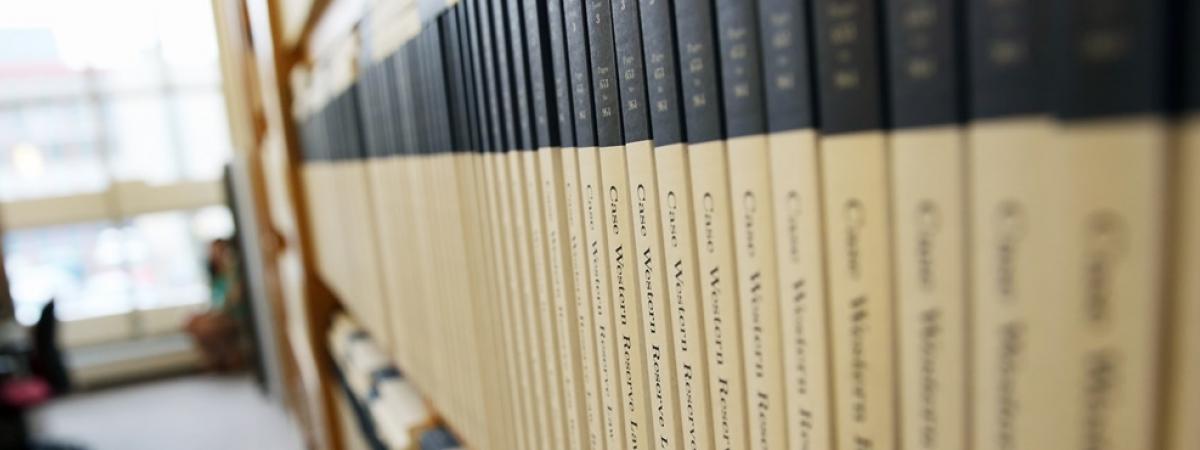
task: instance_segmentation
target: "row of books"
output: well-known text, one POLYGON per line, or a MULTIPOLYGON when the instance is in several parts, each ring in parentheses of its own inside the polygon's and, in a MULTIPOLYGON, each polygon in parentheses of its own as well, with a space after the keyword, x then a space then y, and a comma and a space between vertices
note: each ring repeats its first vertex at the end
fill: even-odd
MULTIPOLYGON (((481 449, 1145 449, 1196 450, 1200 444, 1200 222, 1200 4, 1175 0, 462 0, 420 20, 364 20, 352 63, 323 63, 297 96, 305 194, 319 275, 472 446, 481 449)), ((400 1, 403 17, 431 10, 400 1)))

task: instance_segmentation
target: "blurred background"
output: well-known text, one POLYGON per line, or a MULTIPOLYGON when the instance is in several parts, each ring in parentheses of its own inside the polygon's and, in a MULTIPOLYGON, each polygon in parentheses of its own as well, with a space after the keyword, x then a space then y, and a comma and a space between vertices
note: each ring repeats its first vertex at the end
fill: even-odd
MULTIPOLYGON (((0 0, 0 333, 0 450, 352 449, 381 448, 448 448, 457 445, 431 408, 362 329, 343 318, 339 302, 320 278, 308 275, 315 264, 301 180, 303 152, 294 119, 306 106, 294 90, 329 54, 338 54, 339 74, 352 76, 358 29, 370 23, 418 25, 417 10, 443 1, 391 0, 0 0)), ((395 27, 380 26, 377 34, 401 43, 395 27)))
POLYGON ((233 199, 248 183, 231 175, 234 150, 229 110, 225 95, 213 0, 26 1, 0 0, 0 214, 4 268, 11 295, 11 309, 4 314, 0 380, 5 413, 1 449, 26 444, 38 448, 125 449, 207 448, 300 449, 302 437, 283 408, 275 362, 263 349, 274 338, 255 331, 255 306, 254 288, 247 285, 233 199))

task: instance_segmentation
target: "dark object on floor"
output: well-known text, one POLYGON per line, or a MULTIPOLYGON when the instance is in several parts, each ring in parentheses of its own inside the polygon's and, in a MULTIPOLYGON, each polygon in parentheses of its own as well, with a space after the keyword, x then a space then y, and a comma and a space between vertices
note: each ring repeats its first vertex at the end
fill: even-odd
POLYGON ((43 403, 51 397, 51 390, 48 383, 32 371, 32 362, 33 350, 27 330, 11 318, 0 322, 0 449, 29 449, 29 433, 25 413, 30 407, 43 403))
POLYGON ((40 317, 33 330, 33 344, 32 367, 33 373, 45 380, 53 390, 55 396, 67 394, 71 389, 71 382, 62 355, 57 336, 58 321, 55 312, 55 300, 50 300, 42 309, 40 317))
POLYGON ((71 384, 57 340, 57 319, 55 313, 55 304, 52 299, 42 309, 39 320, 29 335, 14 322, 3 324, 11 332, 5 333, 6 338, 0 344, 0 449, 34 450, 79 449, 75 447, 44 443, 31 443, 25 417, 27 411, 69 391, 71 384))
POLYGON ((26 447, 29 437, 27 425, 23 411, 17 408, 0 404, 0 448, 6 448, 21 449, 26 447))

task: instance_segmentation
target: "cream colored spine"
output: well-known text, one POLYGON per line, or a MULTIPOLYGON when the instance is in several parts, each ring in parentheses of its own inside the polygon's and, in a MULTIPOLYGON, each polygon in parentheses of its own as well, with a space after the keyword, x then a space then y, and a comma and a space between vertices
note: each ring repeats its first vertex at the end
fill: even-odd
POLYGON ((745 448, 749 443, 748 418, 748 403, 744 373, 740 308, 737 299, 738 286, 733 245, 732 212, 725 153, 726 149, 723 140, 688 144, 689 169, 691 173, 696 240, 701 278, 701 296, 704 302, 704 324, 709 372, 710 398, 712 404, 714 435, 717 448, 726 450, 745 448))
POLYGON ((817 133, 811 129, 798 129, 768 134, 768 142, 774 209, 774 228, 776 236, 776 254, 783 349, 784 380, 789 444, 801 448, 833 448, 833 416, 830 371, 828 309, 823 246, 823 224, 819 151, 817 133))

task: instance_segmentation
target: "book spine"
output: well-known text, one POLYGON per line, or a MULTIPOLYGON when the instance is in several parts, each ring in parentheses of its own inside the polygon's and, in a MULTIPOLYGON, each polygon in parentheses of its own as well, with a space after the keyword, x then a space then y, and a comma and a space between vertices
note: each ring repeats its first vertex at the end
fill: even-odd
POLYGON ((326 149, 323 114, 321 110, 313 110, 307 120, 311 146, 305 146, 309 150, 303 170, 303 176, 305 188, 305 202, 308 206, 312 237, 315 244, 313 259, 317 262, 315 269, 317 277, 323 277, 326 271, 325 265, 330 259, 325 244, 329 241, 323 238, 326 233, 327 225, 324 219, 324 214, 319 213, 327 210, 322 201, 323 197, 319 195, 323 181, 321 161, 326 149))
POLYGON ((945 0, 905 0, 889 2, 884 10, 888 61, 887 82, 891 122, 894 128, 889 138, 891 158, 891 187, 897 339, 899 351, 899 422, 902 447, 927 450, 967 448, 967 304, 966 167, 966 144, 960 123, 961 96, 956 28, 956 2, 945 0))
POLYGON ((1055 2, 1050 40, 1054 52, 1052 84, 1059 125, 1054 147, 1063 152, 1070 170, 1055 183, 1066 193, 1067 201, 1058 214, 1064 216, 1063 245, 1066 264, 1059 269, 1059 282, 1065 284, 1064 309, 1055 311, 1055 345, 1067 367, 1061 376, 1078 389, 1068 390, 1063 444, 1076 448, 1151 448, 1159 446, 1157 432, 1160 331, 1163 326, 1166 244, 1163 234, 1167 218, 1169 135, 1164 113, 1166 105, 1168 1, 1091 0, 1055 2))
MULTIPOLYGON (((414 181, 408 174, 414 144, 411 128, 410 102, 400 100, 408 97, 410 90, 406 56, 408 47, 402 46, 389 57, 388 65, 392 67, 395 105, 394 114, 397 141, 397 157, 388 171, 398 182, 404 194, 397 196, 397 206, 407 211, 414 207, 413 192, 414 181)), ((404 240, 402 249, 401 263, 411 291, 424 295, 427 283, 420 268, 415 262, 419 250, 416 242, 404 240)), ((415 351, 412 356, 413 366, 428 367, 430 357, 426 352, 415 351)), ((420 302, 405 302, 411 314, 424 318, 425 310, 420 302)), ((418 225, 414 217, 401 217, 404 230, 416 234, 418 225)), ((426 327, 418 325, 411 330, 411 337, 426 337, 426 327)), ((426 373, 414 373, 414 380, 424 381, 426 373)))
MULTIPOLYGON (((391 53, 379 64, 384 68, 383 77, 384 92, 380 97, 386 102, 382 120, 388 131, 388 148, 385 159, 379 168, 380 178, 385 187, 380 192, 407 187, 407 181, 396 177, 403 157, 404 137, 401 133, 402 122, 400 113, 401 107, 398 91, 397 75, 395 71, 396 53, 391 53)), ((396 290, 397 294, 409 292, 412 287, 420 285, 412 280, 416 275, 410 266, 412 262, 410 258, 412 242, 398 238, 394 247, 397 251, 386 254, 395 267, 396 283, 405 289, 396 290)), ((383 225, 393 236, 404 236, 412 227, 407 218, 395 214, 407 201, 407 196, 386 196, 383 212, 389 218, 383 225)), ((395 307, 390 308, 393 323, 401 323, 414 308, 410 303, 413 299, 408 295, 397 295, 395 307)), ((418 349, 397 347, 396 358, 400 364, 406 366, 415 365, 418 358, 418 349)), ((403 342, 410 342, 419 337, 415 331, 420 327, 409 325, 398 328, 394 332, 404 336, 397 339, 403 342)))
POLYGON ((580 204, 586 239, 585 251, 589 268, 590 302, 597 366, 599 370, 600 402, 603 409, 605 446, 611 449, 624 448, 626 437, 617 362, 617 347, 610 300, 611 295, 606 216, 601 196, 602 189, 597 151, 597 129, 593 114, 593 86, 589 40, 590 29, 582 0, 563 0, 564 24, 566 32, 576 136, 578 148, 577 161, 579 176, 580 204))
POLYGON ((517 302, 528 324, 519 330, 526 332, 530 368, 545 382, 531 386, 545 411, 551 428, 542 428, 549 439, 554 439, 558 403, 558 362, 553 331, 547 329, 553 323, 546 319, 547 299, 544 287, 544 261, 536 250, 540 243, 539 226, 531 216, 534 206, 528 200, 530 196, 527 175, 519 170, 522 158, 532 150, 533 136, 523 58, 524 42, 519 22, 514 22, 510 2, 491 1, 494 56, 499 74, 500 111, 506 137, 504 149, 497 169, 509 178, 499 189, 510 197, 510 217, 516 234, 517 260, 522 264, 515 267, 515 275, 521 284, 522 294, 517 302))
POLYGON ((727 161, 736 262, 743 348, 750 444, 756 449, 787 447, 783 380, 781 324, 774 229, 773 195, 771 191, 770 160, 767 143, 759 33, 756 1, 717 0, 717 24, 725 124, 728 135, 727 161))
MULTIPOLYGON (((387 65, 377 60, 370 60, 362 70, 356 87, 365 153, 364 173, 369 196, 370 220, 375 230, 378 242, 394 242, 395 236, 391 234, 392 228, 387 214, 386 197, 377 194, 387 190, 387 179, 382 171, 387 148, 388 123, 383 114, 386 107, 385 80, 387 65)), ((394 277, 381 277, 381 299, 387 307, 386 312, 381 318, 384 328, 390 331, 391 346, 384 351, 391 358, 400 361, 403 343, 394 320, 398 315, 396 283, 394 277)), ((393 246, 378 246, 378 266, 381 273, 390 273, 395 270, 393 258, 389 251, 393 246)))
MULTIPOLYGON (((454 187, 444 181, 449 179, 449 144, 450 138, 445 100, 447 94, 444 79, 438 72, 442 62, 435 51, 441 23, 434 21, 426 24, 416 41, 426 107, 429 138, 426 161, 430 176, 425 181, 431 205, 447 205, 455 195, 454 187)), ((434 217, 435 232, 433 241, 439 266, 438 279, 441 291, 447 300, 438 308, 440 322, 454 316, 473 318, 469 315, 460 315, 463 304, 469 296, 464 283, 453 281, 455 269, 465 266, 465 248, 449 236, 461 235, 462 218, 449 208, 431 208, 430 215, 434 217)), ((473 415, 463 407, 465 396, 484 397, 479 383, 459 374, 478 369, 479 358, 456 356, 449 358, 451 373, 459 375, 453 379, 453 385, 445 394, 454 407, 452 411, 463 426, 469 428, 467 438, 476 438, 483 428, 478 427, 480 411, 488 406, 484 398, 484 408, 478 408, 473 415)), ((475 350, 470 344, 474 327, 470 330, 441 330, 441 337, 450 348, 466 353, 475 350)))
POLYGON ((554 71, 549 59, 550 45, 547 27, 549 11, 536 2, 526 1, 522 9, 528 46, 529 77, 538 152, 529 170, 540 174, 549 267, 552 283, 551 295, 554 303, 554 320, 557 328, 563 389, 563 402, 568 421, 568 442, 572 448, 590 447, 590 425, 583 381, 578 330, 575 326, 576 308, 573 261, 567 241, 568 224, 563 187, 563 176, 558 123, 551 124, 552 118, 556 118, 557 102, 548 86, 553 81, 554 71))
POLYGON ((1194 276, 1200 268, 1200 167, 1200 4, 1186 3, 1181 20, 1184 40, 1181 46, 1182 116, 1177 126, 1178 162, 1174 176, 1176 189, 1174 218, 1175 247, 1172 263, 1172 303, 1170 315, 1173 319, 1170 348, 1167 405, 1165 444, 1166 450, 1182 450, 1200 447, 1200 432, 1192 425, 1196 417, 1200 417, 1200 328, 1193 325, 1200 319, 1200 279, 1194 276))
MULTIPOLYGON (((432 170, 428 185, 435 205, 462 205, 455 171, 454 134, 451 99, 454 93, 445 70, 445 56, 442 52, 442 29, 445 25, 442 21, 436 20, 427 24, 418 38, 430 115, 431 148, 428 161, 432 170)), ((489 367, 487 359, 478 356, 480 347, 476 337, 488 328, 485 322, 482 326, 445 329, 446 341, 452 350, 461 355, 454 358, 451 371, 457 375, 455 389, 447 394, 455 406, 456 419, 464 428, 464 438, 474 441, 485 439, 500 441, 500 437, 491 433, 494 429, 484 421, 488 415, 500 406, 495 394, 499 389, 485 389, 484 382, 466 374, 482 371, 489 367), (467 408, 471 399, 483 399, 484 408, 467 408)), ((446 321, 459 317, 475 321, 475 312, 470 303, 475 296, 471 289, 475 284, 468 275, 466 284, 461 281, 464 275, 461 270, 479 259, 469 255, 474 246, 463 238, 470 221, 460 208, 435 208, 433 208, 439 219, 436 238, 441 244, 438 250, 442 261, 441 281, 448 298, 442 306, 440 319, 446 321)))
POLYGON ((798 448, 833 448, 833 413, 831 395, 828 312, 822 227, 821 180, 814 111, 816 98, 812 91, 813 58, 810 52, 811 30, 808 13, 810 3, 787 0, 759 0, 764 91, 767 117, 769 160, 773 198, 776 261, 778 270, 777 283, 781 327, 786 430, 790 446, 798 448))
POLYGON ((821 126, 821 149, 830 314, 834 379, 848 381, 835 384, 834 395, 837 428, 835 440, 838 448, 896 448, 895 355, 894 351, 890 211, 886 138, 883 128, 885 107, 880 82, 882 76, 876 5, 872 0, 816 0, 812 11, 816 38, 817 80, 821 126))
POLYGON ((518 381, 508 369, 504 356, 503 340, 500 330, 503 323, 493 301, 479 301, 488 292, 495 292, 488 265, 493 263, 486 239, 468 239, 472 236, 487 236, 486 209, 480 201, 480 187, 474 169, 471 132, 473 126, 467 106, 470 102, 465 74, 469 72, 462 51, 459 8, 453 8, 441 17, 442 24, 439 49, 443 65, 439 78, 445 77, 448 88, 447 105, 449 112, 450 146, 453 158, 450 173, 457 185, 457 201, 461 209, 463 228, 460 238, 466 246, 466 262, 470 275, 469 293, 460 307, 463 313, 473 317, 478 329, 467 345, 475 347, 480 363, 480 370, 498 374, 495 378, 484 379, 479 382, 483 395, 488 397, 491 404, 486 413, 489 417, 504 416, 497 420, 486 421, 480 425, 488 431, 487 439, 503 447, 518 446, 516 434, 512 432, 519 427, 521 416, 514 413, 514 403, 520 394, 518 381))
MULTIPOLYGON (((370 214, 368 218, 377 232, 377 239, 381 241, 388 239, 387 230, 383 224, 384 219, 379 196, 373 193, 379 190, 380 175, 378 170, 381 164, 380 159, 384 146, 385 127, 381 115, 380 75, 385 66, 372 62, 362 69, 356 88, 356 95, 359 99, 358 112, 362 120, 362 134, 364 146, 364 169, 368 192, 372 193, 369 199, 370 214)), ((389 280, 381 279, 381 299, 386 306, 394 302, 394 291, 389 280)), ((378 269, 383 272, 388 263, 386 252, 380 247, 378 269)), ((393 331, 391 347, 385 350, 392 357, 399 344, 393 331)), ((394 313, 388 307, 388 313, 382 317, 386 329, 393 330, 389 319, 394 313)))
MULTIPOLYGON (((559 358, 552 312, 549 281, 546 271, 547 259, 540 192, 540 178, 536 169, 537 164, 529 128, 528 91, 523 48, 519 36, 510 41, 513 90, 518 149, 508 156, 508 168, 513 188, 515 211, 519 214, 516 224, 524 229, 523 235, 526 240, 521 249, 527 256, 523 267, 532 272, 526 275, 526 282, 532 283, 529 292, 536 301, 536 307, 533 312, 538 323, 539 340, 543 369, 545 375, 551 438, 556 446, 569 446, 571 417, 566 410, 563 397, 562 377, 558 367, 559 358)), ((499 10, 512 3, 494 0, 499 10)), ((505 11, 506 17, 512 11, 505 11)))
POLYGON ((373 260, 371 249, 364 249, 364 239, 370 236, 369 222, 364 211, 365 191, 360 178, 354 177, 361 172, 361 152, 359 123, 357 111, 355 91, 353 82, 339 94, 339 111, 343 119, 346 153, 343 161, 340 165, 340 173, 343 178, 342 195, 359 195, 352 200, 345 203, 349 223, 344 223, 343 234, 353 251, 360 250, 367 258, 355 258, 352 264, 363 270, 353 271, 344 279, 352 293, 364 296, 356 298, 359 314, 365 316, 363 320, 372 336, 386 337, 387 331, 379 321, 379 297, 365 297, 373 286, 371 274, 374 268, 367 262, 373 260))
MULTIPOLYGON (((404 185, 402 181, 391 176, 395 171, 402 140, 398 133, 399 121, 396 115, 398 106, 395 98, 396 78, 393 72, 392 55, 387 55, 378 62, 379 89, 374 95, 379 104, 379 120, 382 125, 382 143, 379 152, 380 157, 375 169, 375 182, 381 192, 404 185)), ((394 207, 402 200, 403 196, 380 196, 377 200, 384 240, 393 242, 384 253, 385 260, 384 273, 399 273, 399 276, 387 279, 398 287, 404 284, 406 278, 413 276, 411 272, 402 272, 407 269, 407 260, 401 253, 408 243, 395 239, 408 225, 392 213, 394 207)), ((397 344, 392 354, 400 364, 411 364, 415 351, 403 344, 414 337, 412 330, 397 327, 394 331, 397 344)), ((402 290, 394 289, 392 300, 395 305, 389 308, 390 320, 394 326, 402 321, 402 316, 411 310, 407 303, 408 297, 401 295, 402 290)))
MULTIPOLYGON (((393 212, 398 196, 374 195, 373 199, 380 235, 382 254, 381 270, 386 274, 404 274, 391 277, 384 277, 387 292, 386 297, 389 304, 387 320, 392 328, 392 337, 395 344, 390 354, 399 364, 409 364, 413 357, 411 347, 404 344, 414 338, 410 330, 402 326, 405 315, 409 310, 402 286, 407 286, 403 279, 413 276, 411 272, 403 272, 407 269, 404 255, 400 251, 405 245, 399 238, 405 225, 393 212)), ((374 63, 374 89, 368 94, 376 105, 372 121, 378 128, 374 152, 376 160, 369 172, 373 191, 387 192, 402 184, 393 177, 400 139, 397 133, 397 121, 395 117, 396 104, 391 60, 387 57, 383 57, 374 63)))
MULTIPOLYGON (((433 122, 432 105, 422 46, 423 34, 419 34, 409 41, 407 57, 413 96, 414 110, 426 112, 413 117, 417 145, 409 166, 415 182, 414 197, 421 222, 420 231, 431 237, 418 244, 423 257, 422 264, 431 292, 446 299, 445 303, 454 302, 454 292, 447 290, 443 271, 446 264, 442 242, 437 237, 440 233, 443 217, 431 206, 439 202, 435 195, 432 179, 434 170, 431 156, 434 152, 436 135, 431 129, 433 122)), ((434 363, 429 378, 440 378, 431 391, 431 395, 446 399, 447 408, 457 413, 458 407, 457 399, 450 394, 460 388, 461 380, 456 377, 436 377, 437 374, 446 373, 459 362, 452 354, 434 353, 434 363)), ((427 305, 427 316, 431 323, 439 323, 446 314, 445 305, 427 305)), ((436 328, 430 328, 428 338, 447 342, 453 335, 436 328)))
POLYGON ((614 38, 612 1, 608 0, 590 0, 585 2, 591 62, 594 104, 594 115, 596 119, 601 189, 599 196, 606 221, 604 230, 607 234, 608 245, 606 257, 610 273, 610 310, 616 341, 616 354, 621 408, 624 414, 625 448, 636 449, 651 447, 650 437, 654 432, 650 417, 642 318, 641 287, 638 276, 630 207, 630 197, 623 127, 640 128, 644 135, 647 125, 629 120, 632 127, 622 120, 622 89, 614 38))
POLYGON ((646 87, 646 68, 643 53, 643 34, 639 4, 629 0, 613 2, 612 6, 622 115, 626 143, 625 150, 631 227, 626 234, 632 234, 637 283, 640 288, 640 332, 645 360, 646 392, 650 408, 647 420, 654 426, 647 448, 676 449, 682 439, 677 407, 678 393, 675 382, 674 355, 671 336, 671 320, 668 309, 663 249, 658 211, 658 189, 646 87))
MULTIPOLYGON (((452 271, 450 258, 452 253, 443 237, 448 219, 442 210, 433 206, 443 204, 442 194, 445 189, 436 181, 439 177, 439 141, 442 134, 435 129, 439 126, 437 115, 437 97, 434 93, 429 66, 426 45, 430 28, 426 28, 411 39, 410 66, 414 73, 414 99, 418 110, 424 113, 415 117, 419 141, 418 156, 413 161, 417 167, 421 213, 429 238, 423 244, 426 257, 423 262, 428 268, 434 291, 444 300, 429 307, 431 323, 442 323, 451 313, 451 309, 459 298, 458 290, 449 286, 447 272, 452 271)), ((461 398, 457 393, 469 390, 464 378, 456 375, 467 369, 461 367, 465 360, 452 353, 440 353, 431 376, 441 378, 433 395, 446 405, 447 413, 457 418, 464 428, 472 427, 471 417, 462 414, 461 398)), ((458 347, 460 335, 452 330, 433 328, 428 338, 445 343, 452 348, 458 347)))
MULTIPOLYGON (((426 77, 422 72, 422 63, 415 35, 405 44, 403 57, 408 74, 407 79, 410 97, 409 106, 411 113, 409 120, 413 144, 406 166, 412 181, 412 202, 418 218, 417 231, 432 238, 423 240, 417 244, 422 276, 429 296, 449 297, 443 292, 444 284, 439 275, 441 264, 440 254, 437 248, 438 244, 432 237, 438 226, 437 217, 430 206, 435 203, 429 192, 429 172, 427 155, 430 150, 430 132, 427 121, 428 115, 415 113, 428 111, 426 77)), ((441 352, 429 352, 430 364, 426 376, 430 381, 430 394, 442 398, 454 389, 455 380, 450 377, 440 377, 453 362, 453 355, 441 352)), ((437 324, 442 314, 441 305, 426 304, 422 307, 427 321, 437 324)), ((440 340, 444 335, 443 331, 432 327, 427 330, 427 338, 440 340)), ((447 408, 456 407, 448 402, 447 408)))
POLYGON ((494 311, 491 316, 500 320, 494 341, 502 345, 504 370, 511 381, 508 411, 512 414, 511 445, 526 447, 536 440, 534 407, 526 367, 521 363, 516 349, 517 343, 513 331, 516 322, 509 306, 506 287, 508 276, 503 268, 505 258, 500 238, 500 221, 494 194, 495 190, 489 167, 490 160, 484 151, 487 145, 485 97, 475 24, 474 2, 463 4, 456 9, 460 19, 460 35, 464 66, 468 69, 464 81, 467 94, 467 113, 471 126, 469 130, 472 153, 470 173, 465 177, 478 180, 478 201, 483 209, 482 234, 488 238, 485 247, 490 265, 488 290, 497 293, 495 301, 485 303, 494 311))
POLYGON ((1046 383, 1038 378, 1038 373, 1061 373, 1062 358, 1055 354, 1052 333, 1063 302, 1044 301, 1064 297, 1057 274, 1065 262, 1062 256, 1060 211, 1063 206, 1062 190, 1051 181, 1069 172, 1061 152, 1052 144, 1053 128, 1044 99, 1048 75, 1044 14, 1038 2, 1027 1, 1006 3, 972 0, 967 6, 968 104, 971 120, 969 135, 970 231, 974 243, 970 252, 973 352, 973 448, 980 449, 1062 448, 1064 391, 1058 383, 1046 383))
POLYGON ((567 213, 571 251, 576 288, 574 325, 579 335, 581 359, 582 381, 585 392, 586 417, 589 423, 588 441, 591 449, 608 448, 606 442, 606 411, 603 405, 600 366, 595 331, 592 302, 594 295, 592 291, 594 271, 590 267, 590 256, 587 246, 589 242, 585 227, 585 214, 582 210, 583 204, 580 191, 579 152, 573 147, 561 153, 560 167, 563 173, 564 203, 567 213))
MULTIPOLYGON (((415 152, 418 157, 412 158, 410 163, 420 175, 416 177, 417 206, 425 234, 431 237, 420 244, 423 254, 422 263, 427 269, 427 279, 433 292, 449 301, 453 301, 451 294, 445 291, 445 284, 440 272, 443 265, 441 246, 436 237, 441 218, 430 206, 437 203, 430 189, 430 177, 432 170, 428 156, 432 151, 432 134, 429 128, 431 119, 428 91, 428 78, 423 69, 422 49, 417 34, 408 43, 409 51, 407 57, 411 74, 413 98, 416 110, 428 112, 413 118, 415 124, 417 144, 415 152)), ((458 381, 455 377, 440 377, 440 380, 430 394, 442 399, 456 389, 458 381)), ((430 375, 443 373, 456 362, 452 355, 442 353, 437 355, 436 363, 430 375)), ((427 313, 431 323, 438 323, 444 315, 444 305, 428 305, 427 313)), ((434 328, 429 330, 429 339, 444 340, 447 332, 434 328)), ((448 409, 457 410, 457 403, 445 400, 448 409)))
MULTIPOLYGON (((372 309, 376 317, 371 318, 371 322, 379 329, 375 337, 377 342, 383 351, 390 354, 396 347, 395 333, 388 321, 391 309, 389 295, 382 269, 383 252, 375 243, 382 233, 375 209, 376 204, 369 175, 375 166, 370 143, 367 138, 368 124, 373 118, 364 113, 361 108, 351 106, 356 122, 358 155, 359 162, 356 171, 358 176, 355 185, 363 194, 357 205, 361 208, 360 217, 364 231, 362 238, 361 248, 370 267, 366 272, 367 295, 373 295, 375 305, 372 309)), ((356 88, 351 94, 355 104, 361 104, 367 101, 356 88)), ((375 146, 381 143, 381 133, 376 129, 375 146)))
MULTIPOLYGON (((577 389, 587 426, 586 448, 605 449, 603 420, 591 314, 587 259, 584 249, 585 235, 579 198, 579 177, 574 127, 569 64, 567 54, 562 0, 552 0, 546 3, 543 34, 549 35, 548 51, 554 90, 554 120, 549 126, 557 130, 564 149, 543 158, 544 173, 558 173, 557 189, 561 196, 562 213, 566 228, 562 230, 569 256, 571 296, 566 300, 567 318, 580 372, 576 379, 577 389)), ((536 0, 525 0, 529 4, 537 4, 536 0)))
POLYGON ((521 9, 516 1, 497 1, 507 7, 506 15, 510 37, 510 43, 519 148, 512 160, 514 175, 523 185, 526 220, 532 262, 533 280, 536 284, 537 311, 545 369, 550 397, 552 417, 556 418, 554 432, 559 434, 555 439, 563 445, 572 447, 578 444, 579 417, 573 413, 574 397, 569 398, 567 379, 560 364, 561 357, 552 296, 553 276, 547 272, 551 256, 544 215, 549 205, 544 204, 541 191, 541 177, 538 167, 534 129, 536 120, 530 105, 532 87, 526 70, 528 62, 525 47, 524 32, 528 31, 521 23, 521 9))
MULTIPOLYGON (((329 193, 333 198, 344 193, 344 178, 343 174, 347 156, 347 136, 340 94, 333 94, 326 107, 329 111, 328 118, 330 124, 329 128, 331 133, 331 152, 332 158, 329 165, 329 193)), ((335 249, 340 264, 333 266, 328 280, 333 290, 344 297, 351 293, 352 284, 348 282, 350 272, 342 269, 350 264, 346 255, 349 250, 343 246, 335 249)), ((345 226, 343 221, 350 212, 346 204, 333 203, 333 211, 337 213, 331 221, 333 226, 330 234, 344 240, 345 226)), ((347 309, 353 314, 361 309, 356 298, 348 301, 347 309)))
POLYGON ((742 337, 735 270, 728 179, 725 160, 724 126, 721 119, 721 102, 713 6, 710 1, 676 2, 675 15, 677 26, 683 104, 695 226, 701 278, 704 329, 713 417, 715 448, 726 450, 748 448, 746 385, 743 370, 742 337))
POLYGON ((490 31, 501 21, 494 17, 498 12, 485 1, 479 1, 480 9, 489 13, 481 17, 482 32, 487 45, 483 47, 486 79, 495 91, 489 90, 489 108, 492 114, 493 132, 492 168, 500 216, 505 234, 504 245, 508 260, 509 300, 513 315, 518 318, 518 325, 514 329, 522 355, 520 363, 525 365, 529 374, 534 412, 534 427, 538 441, 544 446, 553 446, 559 436, 555 431, 557 418, 554 414, 549 385, 554 382, 547 377, 543 350, 537 348, 543 343, 535 336, 539 330, 535 312, 529 303, 535 298, 529 269, 531 265, 524 220, 525 212, 520 182, 514 179, 512 145, 516 140, 506 133, 512 128, 505 124, 511 122, 513 116, 504 114, 505 105, 512 105, 504 100, 506 67, 498 61, 505 53, 499 49, 490 31))
MULTIPOLYGON (((677 391, 675 404, 666 407, 676 409, 680 428, 677 447, 689 450, 713 450, 711 412, 708 391, 708 373, 705 359, 697 258, 693 244, 690 180, 688 176, 686 148, 683 142, 683 121, 678 78, 679 70, 676 54, 675 28, 671 1, 642 0, 640 6, 647 98, 654 148, 650 161, 636 165, 642 167, 652 163, 656 205, 658 233, 663 251, 658 259, 665 281, 665 300, 661 314, 669 321, 670 355, 666 364, 673 364, 675 378, 663 381, 673 383, 677 391)), ((631 176, 635 164, 631 163, 631 176)))

